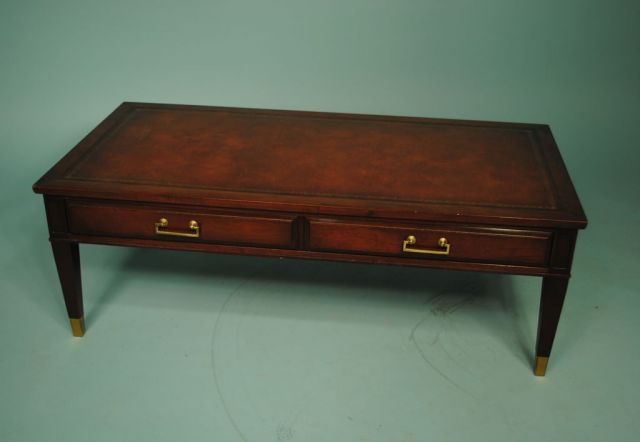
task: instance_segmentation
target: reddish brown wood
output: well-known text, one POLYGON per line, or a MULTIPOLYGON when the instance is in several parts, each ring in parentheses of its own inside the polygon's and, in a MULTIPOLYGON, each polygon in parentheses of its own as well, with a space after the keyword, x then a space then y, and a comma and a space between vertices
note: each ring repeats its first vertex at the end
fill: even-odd
POLYGON ((320 214, 370 216, 431 221, 486 223, 496 225, 581 228, 587 223, 548 127, 541 125, 500 123, 207 107, 125 103, 33 187, 37 192, 53 195, 108 198, 125 200, 273 210, 320 214))
POLYGON ((445 225, 422 225, 398 224, 392 225, 360 221, 358 222, 311 218, 310 223, 310 249, 321 251, 349 252, 380 255, 401 256, 408 258, 432 260, 447 260, 504 263, 545 266, 548 258, 551 234, 546 231, 464 227, 453 227, 445 225), (402 243, 410 234, 417 238, 416 248, 437 250, 438 238, 445 237, 451 245, 450 253, 446 256, 403 252, 402 243))
POLYGON ((259 215, 249 216, 230 213, 209 213, 204 210, 188 210, 176 208, 156 207, 147 206, 143 207, 120 204, 105 204, 70 202, 68 210, 69 229, 72 234, 122 237, 129 238, 160 238, 155 232, 155 223, 164 218, 170 222, 167 230, 188 232, 188 224, 192 219, 198 222, 200 230, 200 238, 187 238, 175 236, 162 236, 161 239, 169 241, 200 242, 211 242, 221 244, 243 244, 290 248, 294 246, 293 217, 259 215))
POLYGON ((83 305, 81 281, 79 247, 77 242, 73 242, 66 240, 67 236, 67 224, 65 199, 56 197, 45 197, 45 206, 51 241, 51 245, 57 269, 65 303, 69 318, 78 319, 83 318, 83 305))
POLYGON ((569 276, 577 232, 587 221, 548 126, 543 125, 190 106, 124 103, 35 184, 34 191, 44 194, 53 248, 70 315, 82 314, 78 243, 88 243, 415 266, 544 276, 537 356, 549 354, 569 276), (432 248, 439 237, 446 236, 452 246, 450 255, 418 255, 402 251, 402 242, 409 234, 418 237, 418 248, 432 248), (199 221, 200 238, 158 236, 153 223, 167 217, 173 230, 185 230, 190 219, 199 221))
POLYGON ((78 243, 65 241, 57 241, 53 240, 51 244, 67 311, 69 318, 75 319, 79 319, 83 318, 83 304, 81 280, 79 249, 78 243))
POLYGON ((555 236, 553 248, 551 255, 550 265, 555 271, 570 274, 577 235, 577 230, 570 230, 560 229, 555 232, 555 236))
POLYGON ((565 276, 556 277, 546 276, 543 279, 538 327, 538 334, 536 346, 536 357, 549 357, 554 340, 568 285, 569 278, 565 276))
POLYGON ((60 197, 46 196, 44 199, 48 227, 51 238, 60 237, 66 237, 67 231, 66 203, 65 199, 60 197))
POLYGON ((246 246, 180 241, 154 240, 97 236, 73 235, 73 240, 82 243, 151 248, 192 251, 285 258, 294 258, 361 263, 395 265, 428 268, 433 268, 468 271, 512 274, 536 276, 555 275, 549 268, 514 264, 503 264, 483 262, 456 261, 441 259, 431 259, 433 260, 388 256, 359 254, 344 252, 325 252, 306 250, 277 249, 266 247, 246 246))

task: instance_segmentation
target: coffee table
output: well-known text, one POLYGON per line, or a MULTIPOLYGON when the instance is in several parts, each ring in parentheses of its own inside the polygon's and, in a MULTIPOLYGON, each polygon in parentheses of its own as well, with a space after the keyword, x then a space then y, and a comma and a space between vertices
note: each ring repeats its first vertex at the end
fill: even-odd
POLYGON ((74 337, 85 335, 78 243, 85 243, 398 265, 539 276, 543 278, 534 374, 544 376, 566 293, 578 229, 586 228, 587 220, 548 126, 541 125, 290 111, 137 103, 123 103, 64 157, 33 186, 35 192, 43 194, 52 248, 74 337))

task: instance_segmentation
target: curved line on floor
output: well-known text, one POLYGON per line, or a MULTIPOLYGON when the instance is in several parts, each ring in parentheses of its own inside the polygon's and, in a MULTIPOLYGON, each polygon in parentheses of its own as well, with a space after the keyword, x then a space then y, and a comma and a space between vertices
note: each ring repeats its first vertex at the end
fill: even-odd
POLYGON ((214 383, 224 410, 230 422, 243 442, 247 442, 248 440, 244 434, 240 429, 237 423, 233 417, 224 398, 220 385, 216 370, 215 353, 215 345, 220 319, 224 313, 231 299, 238 293, 240 289, 254 277, 258 272, 256 271, 239 284, 227 297, 222 306, 216 318, 213 329, 211 340, 211 364, 214 381, 214 383))

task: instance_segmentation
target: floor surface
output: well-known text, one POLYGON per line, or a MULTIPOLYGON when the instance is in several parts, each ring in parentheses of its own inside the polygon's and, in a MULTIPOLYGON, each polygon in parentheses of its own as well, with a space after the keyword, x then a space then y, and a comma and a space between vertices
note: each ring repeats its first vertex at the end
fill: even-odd
MULTIPOLYGON (((24 218, 42 218, 42 222, 16 235, 4 235, 1 259, 3 293, 0 314, 1 380, 0 437, 1 441, 90 440, 219 441, 449 441, 472 440, 567 441, 633 440, 640 431, 636 380, 640 361, 636 338, 640 331, 635 312, 640 308, 637 249, 611 246, 612 239, 599 226, 605 213, 592 213, 595 227, 580 234, 573 277, 546 378, 531 375, 540 285, 540 278, 376 266, 94 246, 81 246, 88 334, 76 339, 70 333, 45 232, 43 208, 32 200, 16 208, 24 218)), ((634 235, 622 227, 616 232, 622 237, 634 235)))

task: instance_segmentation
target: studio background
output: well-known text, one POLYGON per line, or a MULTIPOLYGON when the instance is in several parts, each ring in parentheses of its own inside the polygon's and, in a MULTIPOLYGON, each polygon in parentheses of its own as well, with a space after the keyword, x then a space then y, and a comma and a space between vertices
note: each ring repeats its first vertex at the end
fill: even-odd
POLYGON ((307 441, 385 441, 539 440, 635 441, 640 433, 637 373, 640 368, 639 333, 640 193, 638 131, 640 120, 640 4, 636 1, 411 1, 403 0, 289 1, 27 1, 2 0, 0 11, 0 440, 307 441), (569 291, 546 378, 535 378, 531 372, 540 280, 532 278, 357 265, 81 246, 88 334, 81 340, 71 336, 49 246, 42 197, 31 192, 31 184, 123 100, 543 123, 550 124, 591 224, 579 236, 569 291))

